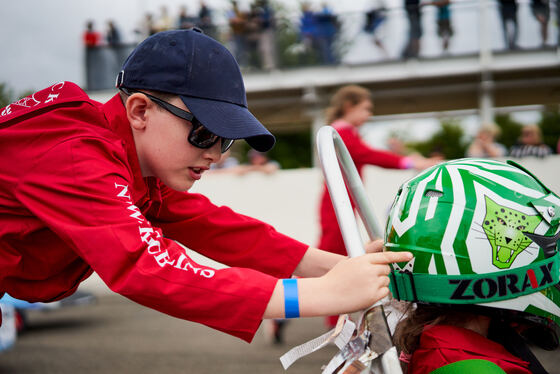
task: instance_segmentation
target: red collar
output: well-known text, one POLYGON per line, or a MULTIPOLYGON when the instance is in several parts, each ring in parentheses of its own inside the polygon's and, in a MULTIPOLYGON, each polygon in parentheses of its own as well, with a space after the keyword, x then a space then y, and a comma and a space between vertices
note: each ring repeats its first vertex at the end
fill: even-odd
POLYGON ((502 345, 491 340, 471 330, 459 327, 444 325, 436 325, 434 326, 426 326, 421 337, 420 346, 429 349, 460 349, 466 352, 470 352, 482 356, 486 356, 490 351, 493 358, 516 363, 521 366, 528 367, 528 363, 513 355, 506 350, 502 345))
POLYGON ((126 151, 128 162, 130 166, 133 179, 133 185, 129 186, 133 199, 138 205, 142 205, 143 201, 149 198, 148 180, 143 178, 140 166, 132 132, 127 116, 126 109, 122 102, 120 95, 117 94, 103 105, 102 109, 109 125, 110 129, 116 133, 122 141, 122 144, 126 151))

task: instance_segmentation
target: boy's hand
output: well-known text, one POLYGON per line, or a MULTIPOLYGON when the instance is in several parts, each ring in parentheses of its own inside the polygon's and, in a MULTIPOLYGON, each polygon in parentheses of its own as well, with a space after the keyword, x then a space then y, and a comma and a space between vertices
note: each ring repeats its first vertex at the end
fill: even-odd
MULTIPOLYGON (((383 240, 376 240, 366 244, 365 248, 368 253, 359 257, 349 258, 312 248, 307 251, 297 268, 295 273, 306 278, 298 278, 299 308, 301 317, 311 317, 351 313, 369 308, 379 300, 388 295, 389 275, 390 270, 389 263, 409 261, 413 258, 411 252, 383 252, 383 240)), ((284 318, 284 293, 281 279, 279 279, 262 318, 284 318)))
MULTIPOLYGON (((388 275, 390 271, 389 263, 408 261, 413 258, 411 252, 378 252, 344 260, 335 265, 329 272, 320 278, 308 279, 309 283, 301 288, 300 305, 302 316, 329 315, 356 312, 369 307, 379 300, 388 295, 389 291, 389 279, 388 275)), ((375 250, 379 244, 371 247, 375 250)))
POLYGON ((383 246, 384 243, 382 239, 377 239, 366 243, 365 248, 365 252, 368 253, 372 253, 383 252, 384 247, 383 246))

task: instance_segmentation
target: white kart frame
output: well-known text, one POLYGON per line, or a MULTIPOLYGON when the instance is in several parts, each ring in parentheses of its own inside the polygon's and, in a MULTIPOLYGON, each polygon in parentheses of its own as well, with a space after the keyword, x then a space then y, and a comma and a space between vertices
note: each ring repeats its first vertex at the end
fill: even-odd
MULTIPOLYGON (((330 126, 323 126, 317 134, 317 146, 323 172, 346 248, 350 257, 355 257, 365 254, 364 246, 349 196, 349 192, 352 197, 359 215, 371 240, 382 238, 382 230, 373 212, 363 184, 355 165, 344 143, 334 128, 330 126)), ((402 374, 402 372, 397 355, 396 349, 391 349, 382 354, 381 361, 382 372, 386 374, 402 374)), ((388 299, 386 298, 375 304, 379 306, 388 299)))

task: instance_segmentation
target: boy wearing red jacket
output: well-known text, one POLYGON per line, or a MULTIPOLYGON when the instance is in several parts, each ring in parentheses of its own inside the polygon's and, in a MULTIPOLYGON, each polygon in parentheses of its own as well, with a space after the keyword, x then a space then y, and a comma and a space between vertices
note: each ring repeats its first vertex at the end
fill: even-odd
MULTIPOLYGON (((250 342, 263 318, 310 316, 349 312, 365 308, 388 293, 388 263, 409 258, 410 254, 372 253, 356 259, 349 259, 312 248, 279 233, 265 223, 212 204, 206 197, 186 192, 236 139, 245 139, 255 150, 266 151, 274 145, 275 139, 248 110, 242 78, 236 62, 223 46, 195 30, 176 30, 157 34, 145 40, 130 55, 117 79, 120 92, 105 104, 93 101, 77 86, 69 82, 61 82, 0 109, 0 155, 4 161, 0 165, 0 292, 29 302, 58 300, 73 293, 94 270, 111 289, 141 304, 171 315, 201 323, 250 342), (175 241, 231 267, 219 270, 195 263, 175 241), (292 280, 292 274, 309 278, 292 280)), ((381 249, 378 242, 371 250, 381 249)))

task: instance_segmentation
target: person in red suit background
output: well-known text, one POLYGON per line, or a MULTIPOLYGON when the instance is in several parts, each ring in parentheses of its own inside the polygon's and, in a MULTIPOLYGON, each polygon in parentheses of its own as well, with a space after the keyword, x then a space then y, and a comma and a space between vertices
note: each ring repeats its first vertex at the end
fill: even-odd
MULTIPOLYGON (((370 91, 363 87, 355 85, 349 85, 341 88, 334 94, 326 111, 327 123, 334 127, 346 145, 360 175, 362 174, 365 165, 376 165, 384 168, 401 169, 423 169, 440 162, 441 158, 425 158, 419 155, 405 156, 390 152, 373 148, 364 142, 360 135, 359 130, 373 114, 373 103, 370 91)), ((335 213, 326 185, 324 183, 320 204, 320 226, 321 230, 318 248, 338 254, 346 255, 347 253, 337 221, 335 213)), ((326 322, 327 326, 334 327, 339 316, 328 316, 326 322)))

